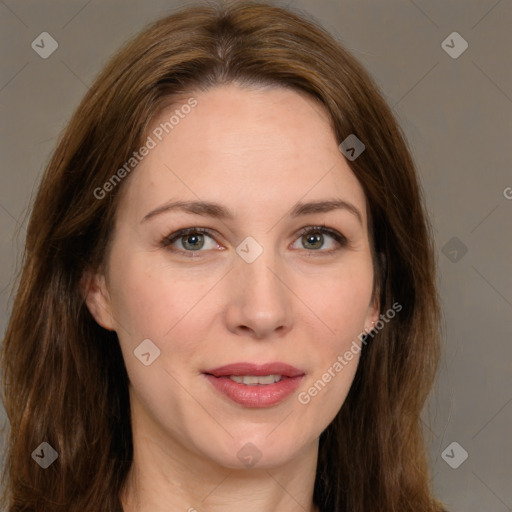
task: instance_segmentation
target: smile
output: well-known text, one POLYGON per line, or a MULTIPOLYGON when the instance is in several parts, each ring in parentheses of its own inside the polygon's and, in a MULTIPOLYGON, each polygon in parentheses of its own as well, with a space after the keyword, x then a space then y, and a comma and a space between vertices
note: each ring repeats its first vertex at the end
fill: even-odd
POLYGON ((282 402, 296 390, 305 376, 305 372, 285 363, 270 363, 259 365, 248 363, 236 363, 204 371, 203 374, 213 387, 217 393, 235 403, 250 408, 262 408, 275 406, 282 402))

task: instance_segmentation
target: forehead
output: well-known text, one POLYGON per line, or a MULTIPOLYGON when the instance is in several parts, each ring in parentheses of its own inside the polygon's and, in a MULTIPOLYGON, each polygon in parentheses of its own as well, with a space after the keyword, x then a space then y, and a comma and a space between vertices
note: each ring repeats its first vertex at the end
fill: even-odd
POLYGON ((245 213, 254 208, 273 213, 296 202, 341 197, 357 205, 365 218, 365 197, 362 188, 340 151, 330 123, 329 115, 316 101, 308 96, 286 88, 242 88, 236 85, 226 85, 184 96, 160 112, 150 125, 148 132, 154 146, 140 162, 130 178, 126 194, 130 200, 124 202, 140 213, 172 199, 200 199, 226 204, 234 212, 245 213))

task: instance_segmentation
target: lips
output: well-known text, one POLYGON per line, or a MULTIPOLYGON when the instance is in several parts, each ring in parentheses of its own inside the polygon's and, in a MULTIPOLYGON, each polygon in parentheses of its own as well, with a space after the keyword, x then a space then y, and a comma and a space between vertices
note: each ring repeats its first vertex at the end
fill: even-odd
POLYGON ((256 365, 252 363, 244 362, 240 362, 208 370, 203 373, 215 376, 215 377, 234 376, 255 376, 278 375, 292 378, 304 375, 304 372, 290 365, 279 362, 256 365))
POLYGON ((253 408, 261 408, 274 406, 285 400, 292 393, 296 390, 305 375, 303 371, 290 365, 280 362, 257 365, 250 363, 242 362, 211 369, 203 372, 206 378, 221 395, 242 406, 253 408), (271 376, 268 384, 262 377, 271 376), (232 378, 236 376, 236 381, 232 378))

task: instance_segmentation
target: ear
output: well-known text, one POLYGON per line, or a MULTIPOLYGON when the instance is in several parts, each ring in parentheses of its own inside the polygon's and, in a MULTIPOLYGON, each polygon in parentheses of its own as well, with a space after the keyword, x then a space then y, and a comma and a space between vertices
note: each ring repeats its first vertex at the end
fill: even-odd
POLYGON ((80 282, 80 287, 82 295, 89 311, 99 325, 108 330, 115 331, 115 323, 112 314, 110 299, 106 284, 105 278, 103 274, 93 272, 90 270, 85 270, 80 282))
POLYGON ((365 320, 364 328, 364 332, 368 333, 375 328, 375 324, 376 324, 379 318, 380 306, 380 301, 378 295, 372 300, 369 306, 365 320))

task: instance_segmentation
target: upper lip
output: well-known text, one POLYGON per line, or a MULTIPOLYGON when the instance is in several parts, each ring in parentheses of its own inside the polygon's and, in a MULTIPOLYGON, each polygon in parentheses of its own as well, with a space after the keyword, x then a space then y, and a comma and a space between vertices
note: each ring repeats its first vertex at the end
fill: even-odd
POLYGON ((204 373, 212 375, 216 377, 229 376, 255 376, 278 375, 289 377, 295 377, 304 375, 303 371, 286 363, 278 362, 267 363, 259 365, 247 362, 239 362, 204 371, 204 373))

